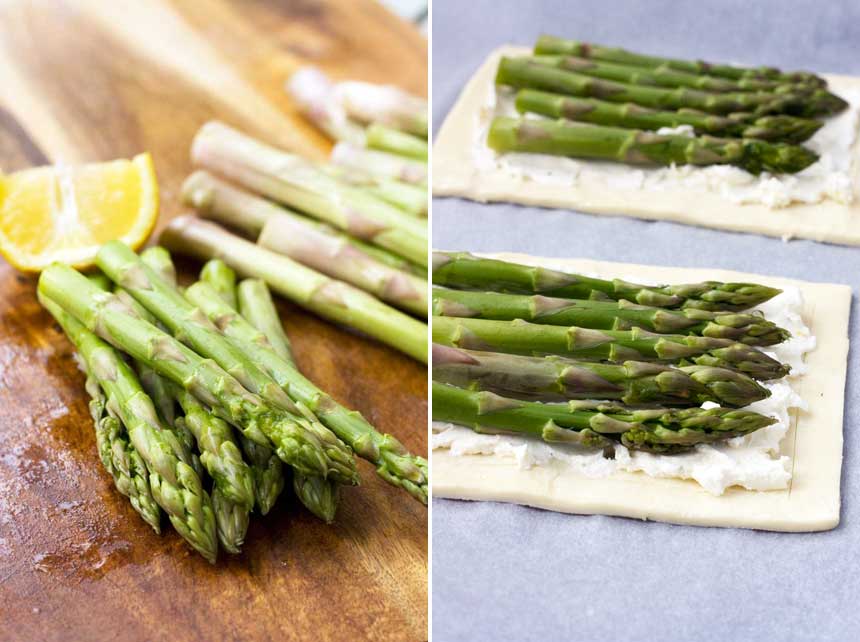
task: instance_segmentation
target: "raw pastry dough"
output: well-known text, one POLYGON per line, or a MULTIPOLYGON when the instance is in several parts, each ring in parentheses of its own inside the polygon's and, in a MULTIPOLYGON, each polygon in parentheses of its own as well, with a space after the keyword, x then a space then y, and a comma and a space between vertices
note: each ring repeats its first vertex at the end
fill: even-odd
MULTIPOLYGON (((579 210, 599 214, 624 214, 652 220, 666 220, 715 228, 756 233, 788 239, 794 237, 860 246, 860 162, 853 163, 854 200, 849 206, 830 200, 814 204, 796 203, 784 208, 772 209, 760 204, 736 204, 713 192, 680 187, 662 190, 609 189, 603 184, 581 178, 575 185, 562 185, 542 182, 511 180, 510 175, 501 170, 478 170, 473 164, 471 143, 476 137, 477 117, 495 73, 499 57, 507 53, 522 53, 521 49, 505 47, 493 52, 468 83, 443 124, 433 148, 433 193, 437 196, 458 196, 484 202, 499 201, 579 210)), ((860 77, 825 75, 827 79, 843 86, 860 87, 860 77)), ((855 156, 860 154, 860 135, 853 148, 855 156)))
MULTIPOLYGON (((550 464, 520 470, 510 459, 486 455, 453 456, 443 449, 432 452, 432 493, 437 497, 512 502, 568 513, 615 515, 693 525, 742 527, 779 531, 814 531, 832 529, 839 523, 843 409, 848 347, 847 334, 852 289, 844 285, 814 283, 720 270, 669 268, 572 259, 561 262, 554 260, 553 267, 608 276, 637 274, 645 282, 690 282, 708 279, 758 282, 779 287, 790 285, 800 288, 804 298, 803 319, 817 338, 817 348, 806 355, 808 371, 792 385, 809 406, 809 411, 792 410, 793 422, 781 446, 781 453, 793 458, 792 481, 786 490, 759 492, 730 487, 722 496, 711 495, 692 480, 653 478, 641 473, 619 473, 603 478, 584 477, 554 459, 550 464)), ((512 261, 532 262, 541 260, 521 255, 501 254, 492 256, 512 261)))

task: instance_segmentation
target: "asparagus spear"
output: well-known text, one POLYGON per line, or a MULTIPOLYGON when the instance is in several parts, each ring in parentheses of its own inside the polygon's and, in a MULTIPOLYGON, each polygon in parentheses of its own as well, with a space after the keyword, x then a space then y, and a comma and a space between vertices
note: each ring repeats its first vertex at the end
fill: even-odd
POLYGON ((532 112, 553 118, 587 122, 602 125, 632 129, 655 130, 665 127, 692 126, 697 134, 707 134, 725 137, 753 138, 776 142, 799 143, 808 139, 824 124, 820 121, 783 115, 757 117, 738 114, 724 116, 702 113, 695 110, 658 111, 630 103, 620 104, 589 98, 579 98, 529 89, 522 89, 517 92, 515 102, 518 112, 532 112))
POLYGON ((497 117, 492 121, 487 140, 488 146, 499 152, 517 152, 551 154, 571 157, 612 161, 644 166, 669 165, 734 165, 756 175, 764 171, 775 173, 798 173, 818 160, 818 154, 802 147, 780 143, 770 143, 755 139, 725 139, 706 136, 662 135, 646 131, 593 125, 570 124, 563 121, 520 119, 497 117))
POLYGON ((293 364, 278 355, 268 344, 264 336, 239 315, 214 296, 207 284, 200 282, 190 287, 185 294, 193 302, 229 337, 266 370, 291 397, 303 403, 318 415, 321 421, 352 447, 357 454, 377 466, 377 473, 391 484, 401 487, 425 504, 427 496, 427 465, 424 459, 410 454, 393 436, 379 433, 357 412, 349 410, 339 404, 300 373, 293 364))
POLYGON ((278 293, 325 318, 359 329, 416 359, 427 363, 427 325, 384 304, 365 292, 311 270, 287 258, 232 235, 215 225, 192 217, 179 217, 171 222, 162 234, 162 240, 170 249, 205 259, 218 256, 241 274, 262 279, 278 293))
POLYGON ((348 448, 330 431, 303 412, 251 359, 223 338, 212 324, 173 287, 162 279, 124 244, 118 241, 111 241, 102 246, 97 255, 97 264, 113 281, 125 289, 144 307, 186 344, 198 353, 212 360, 231 374, 250 391, 257 394, 270 405, 280 410, 282 415, 293 420, 288 433, 290 439, 300 445, 299 449, 279 448, 278 454, 288 463, 311 474, 318 473, 348 483, 358 480, 354 462, 348 448))
POLYGON ((61 325, 85 362, 87 370, 98 382, 107 396, 107 406, 125 425, 132 443, 150 471, 150 490, 155 501, 167 514, 174 527, 196 550, 213 564, 217 556, 217 544, 214 518, 210 498, 203 489, 197 473, 176 455, 174 447, 167 441, 168 429, 160 421, 151 400, 143 390, 133 371, 123 360, 120 354, 90 331, 65 307, 69 300, 87 291, 91 298, 115 299, 114 295, 103 291, 69 267, 59 264, 55 264, 42 272, 38 290, 39 300, 61 325), (65 273, 74 275, 74 288, 57 287, 53 276, 65 273))
MULTIPOLYGON (((264 282, 257 280, 247 280, 244 284, 243 308, 250 308, 256 318, 268 329, 269 333, 261 330, 268 346, 284 358, 293 361, 288 339, 280 322, 269 292, 264 282)), ((334 520, 339 492, 337 483, 318 476, 309 476, 294 470, 293 480, 296 493, 302 503, 317 516, 329 523, 334 520)), ((217 292, 221 300, 234 311, 239 309, 239 305, 231 305, 231 302, 238 302, 235 274, 226 264, 223 269, 208 272, 207 278, 200 280, 209 286, 210 293, 217 292)), ((262 491, 268 493, 277 488, 279 493, 283 486, 283 480, 266 479, 277 473, 271 466, 262 461, 266 454, 259 446, 254 454, 255 459, 261 460, 253 474, 265 484, 262 491)), ((272 504, 265 497, 257 499, 259 506, 272 504)), ((270 458, 275 456, 269 451, 270 458)))
POLYGON ((562 298, 582 299, 595 298, 595 293, 616 300, 627 300, 654 307, 671 308, 695 308, 713 311, 739 311, 761 304, 781 293, 779 289, 758 284, 711 281, 684 284, 647 286, 618 279, 608 280, 588 276, 482 257, 463 252, 434 251, 433 256, 433 283, 447 287, 529 294, 542 294, 562 298))
POLYGON ((496 83, 513 87, 538 89, 581 97, 592 97, 612 102, 635 103, 646 107, 672 110, 690 108, 709 113, 723 115, 738 112, 750 112, 760 115, 780 113, 803 117, 837 114, 848 105, 845 101, 829 92, 820 90, 810 93, 799 91, 793 93, 753 92, 713 93, 682 87, 673 89, 635 85, 605 80, 566 70, 552 67, 524 58, 503 57, 500 61, 496 77, 496 83))
POLYGON ((612 404, 575 401, 558 404, 549 404, 508 399, 489 392, 468 391, 433 381, 433 419, 463 425, 481 433, 509 433, 529 435, 551 443, 560 443, 607 449, 618 442, 631 449, 663 453, 683 452, 699 444, 710 443, 750 433, 774 423, 775 419, 748 411, 723 408, 703 409, 699 408, 671 409, 660 408, 634 409, 612 404))
POLYGON ((346 142, 340 142, 335 145, 330 156, 330 160, 334 165, 367 172, 371 174, 396 180, 415 185, 426 185, 428 174, 427 163, 391 153, 359 147, 346 142))
MULTIPOLYGON (((238 307, 236 295, 236 277, 235 272, 220 259, 211 259, 204 264, 200 274, 200 279, 211 284, 219 296, 229 305, 234 308, 238 307)), ((175 282, 168 282, 175 286, 175 282)))
POLYGON ((433 288, 433 311, 435 315, 505 320, 521 319, 542 324, 572 326, 603 330, 629 330, 637 327, 663 334, 688 334, 734 340, 748 345, 765 346, 780 343, 791 336, 788 332, 757 314, 706 311, 697 309, 669 310, 633 304, 626 301, 615 302, 553 298, 540 295, 531 296, 454 290, 433 288))
POLYGON ((389 85, 380 85, 357 81, 337 82, 335 93, 340 103, 352 118, 365 123, 378 123, 422 137, 427 137, 428 131, 427 102, 396 87, 389 85))
POLYGON ((766 79, 792 83, 808 83, 824 87, 827 83, 821 78, 810 72, 783 72, 773 67, 760 67, 752 68, 710 63, 702 61, 679 60, 642 55, 616 48, 611 48, 589 43, 568 40, 547 35, 541 35, 534 48, 535 54, 553 54, 570 55, 653 69, 672 69, 695 74, 708 74, 733 80, 750 79, 766 79))
POLYGON ((675 367, 646 362, 626 361, 620 364, 607 364, 573 360, 555 356, 531 357, 460 349, 433 344, 433 380, 471 389, 487 390, 515 398, 554 401, 569 399, 601 399, 618 400, 628 405, 651 404, 656 403, 674 406, 699 406, 705 402, 715 402, 727 407, 742 407, 768 397, 770 392, 745 375, 736 371, 706 366, 675 367))
POLYGON ((201 461, 214 482, 212 498, 218 536, 223 548, 233 554, 240 553, 249 522, 249 515, 255 499, 253 474, 244 460, 228 424, 205 409, 195 397, 178 386, 173 386, 173 391, 185 414, 184 418, 176 419, 192 432, 196 439, 201 453, 201 461))
POLYGON ((651 68, 610 62, 601 60, 570 55, 537 55, 530 58, 535 62, 609 80, 631 84, 664 87, 686 87, 719 93, 753 91, 761 92, 801 90, 808 85, 785 81, 749 78, 741 78, 734 80, 711 75, 703 72, 694 73, 674 69, 663 65, 651 68))
POLYGON ((245 279, 238 285, 238 309, 244 318, 264 335, 273 351, 281 358, 292 363, 294 362, 291 347, 291 343, 282 325, 269 290, 264 281, 257 279, 245 279))
POLYGON ((378 123, 373 123, 366 129, 366 147, 424 161, 428 160, 428 145, 426 140, 378 123))
POLYGON ((424 223, 366 192, 333 179, 308 161, 265 145, 220 123, 211 122, 201 127, 192 144, 192 159, 197 164, 221 174, 258 193, 303 211, 357 237, 390 250, 420 265, 427 265, 427 231, 424 223))
MULTIPOLYGON (((107 412, 107 400, 96 378, 88 374, 85 387, 91 398, 89 409, 94 425, 97 448, 101 462, 113 479, 117 490, 128 498, 133 507, 155 531, 160 534, 160 509, 152 495, 149 482, 149 474, 141 456, 130 442, 127 434, 120 421, 107 412)), ((46 300, 46 307, 58 322, 64 313, 54 304, 46 300)))
POLYGON ((695 336, 656 334, 637 328, 627 331, 597 330, 583 328, 533 324, 521 320, 501 321, 437 316, 432 319, 433 342, 460 348, 538 356, 553 354, 588 360, 604 360, 612 362, 635 361, 653 361, 666 364, 683 365, 698 365, 732 369, 759 380, 778 379, 788 374, 790 366, 784 365, 754 347, 725 339, 695 336))
MULTIPOLYGON (((199 170, 187 178, 183 186, 182 194, 183 202, 196 208, 199 214, 205 218, 217 221, 238 229, 246 235, 255 239, 259 236, 268 221, 282 215, 313 226, 327 234, 335 235, 359 250, 377 260, 393 268, 414 273, 426 277, 426 270, 383 248, 375 246, 343 233, 329 225, 300 215, 263 198, 258 197, 244 190, 232 186, 204 171, 199 170)), ((276 231, 279 224, 275 222, 271 225, 276 231)))
POLYGON ((101 291, 73 269, 56 263, 43 271, 40 278, 40 287, 43 293, 101 337, 134 358, 150 365, 160 374, 196 396, 219 416, 241 430, 249 438, 264 445, 274 444, 279 455, 284 461, 310 472, 327 473, 330 467, 343 468, 341 462, 335 462, 320 450, 316 436, 283 411, 266 403, 261 397, 247 390, 232 376, 209 359, 205 359, 175 339, 139 317, 113 294, 101 291))

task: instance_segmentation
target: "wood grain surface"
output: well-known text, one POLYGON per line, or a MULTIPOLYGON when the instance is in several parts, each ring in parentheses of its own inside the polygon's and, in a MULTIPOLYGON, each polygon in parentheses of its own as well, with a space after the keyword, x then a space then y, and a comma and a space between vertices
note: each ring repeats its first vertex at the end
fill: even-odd
MULTIPOLYGON (((72 360, 72 348, 35 300, 35 282, 0 261, 0 640, 421 640, 427 637, 427 509, 381 480, 361 461, 362 487, 345 491, 336 523, 325 527, 287 494, 267 518, 253 517, 242 556, 221 555, 217 566, 210 566, 166 526, 163 536, 154 535, 115 489, 98 461, 82 376, 72 360)), ((322 158, 329 144, 298 116, 281 89, 284 79, 300 64, 314 63, 335 77, 395 83, 415 93, 426 94, 426 43, 413 29, 369 0, 283 0, 279 2, 208 0, 7 0, 0 5, 0 166, 5 172, 54 161, 77 162, 129 157, 146 149, 153 154, 163 196, 159 229, 179 211, 178 188, 190 169, 188 149, 196 129, 214 117, 291 149, 322 158)), ((397 435, 414 453, 427 454, 426 368, 395 352, 281 302, 280 309, 303 371, 339 400, 359 410, 381 430, 397 435)), ((200 266, 191 262, 179 264, 188 279, 200 266)))

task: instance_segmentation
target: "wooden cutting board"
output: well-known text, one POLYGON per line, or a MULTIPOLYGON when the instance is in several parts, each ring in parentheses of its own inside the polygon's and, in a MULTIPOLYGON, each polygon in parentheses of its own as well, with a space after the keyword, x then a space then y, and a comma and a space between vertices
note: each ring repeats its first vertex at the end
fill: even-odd
MULTIPOLYGON (((165 522, 164 535, 154 535, 115 489, 97 457, 82 376, 72 360, 72 348, 35 300, 35 279, 18 274, 0 259, 0 640, 382 640, 421 640, 427 637, 427 509, 381 480, 361 461, 362 487, 345 491, 335 525, 323 526, 287 493, 269 516, 253 518, 242 556, 222 555, 214 567, 195 554, 165 522)), ((146 149, 153 154, 163 196, 159 229, 181 210, 176 194, 190 168, 188 147, 199 125, 214 117, 297 151, 323 158, 329 144, 298 116, 282 90, 284 80, 298 65, 314 63, 335 77, 394 83, 426 96, 426 42, 414 29, 369 0, 283 0, 279 2, 208 0, 11 0, 0 4, 0 166, 5 172, 54 161, 77 162, 129 157, 146 149)), ((360 411, 381 430, 398 436, 414 453, 427 454, 426 368, 396 352, 281 302, 280 309, 303 371, 340 401, 360 411)), ((201 266, 190 261, 181 265, 187 279, 201 266)))

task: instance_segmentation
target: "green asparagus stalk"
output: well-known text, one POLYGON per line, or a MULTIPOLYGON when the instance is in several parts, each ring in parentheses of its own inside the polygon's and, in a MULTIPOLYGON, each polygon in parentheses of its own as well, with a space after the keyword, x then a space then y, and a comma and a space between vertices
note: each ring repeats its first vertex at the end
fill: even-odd
MULTIPOLYGON (((253 478, 255 504, 260 514, 265 515, 272 509, 284 487, 285 481, 283 465, 280 459, 270 447, 253 442, 240 432, 236 437, 244 454, 253 478)), ((235 306, 238 302, 235 273, 224 263, 214 259, 205 265, 214 265, 207 270, 201 271, 201 279, 210 284, 212 288, 227 305, 235 306), (217 267, 212 261, 218 261, 217 267)), ((240 512, 235 511, 224 515, 235 515, 237 519, 225 520, 226 526, 223 537, 227 537, 230 533, 239 533, 242 524, 240 512)))
POLYGON ((259 396, 246 390, 238 381, 210 359, 205 359, 169 335, 137 316, 135 312, 113 294, 101 291, 73 269, 56 263, 44 270, 40 278, 40 287, 43 293, 101 337, 137 360, 151 365, 156 372, 187 390, 212 409, 215 414, 237 427, 250 439, 267 446, 273 443, 279 456, 285 461, 310 473, 326 474, 333 463, 327 453, 321 453, 316 436, 279 408, 272 407, 259 396))
POLYGON ((140 455, 150 472, 149 482, 152 495, 159 506, 164 509, 175 528, 190 544, 213 564, 217 556, 217 545, 214 517, 210 498, 204 490, 197 474, 188 464, 176 456, 175 449, 167 440, 168 428, 162 424, 150 399, 143 390, 136 376, 117 351, 92 333, 64 306, 80 292, 88 292, 92 298, 116 299, 112 294, 104 292, 72 269, 60 264, 55 264, 42 272, 38 292, 40 301, 59 323, 84 360, 87 369, 103 389, 107 398, 107 406, 125 426, 134 448, 140 455), (65 273, 74 275, 75 289, 55 288, 54 275, 65 273))
POLYGON ((616 362, 632 361, 649 361, 678 366, 697 365, 731 369, 759 380, 770 380, 782 378, 790 372, 790 366, 782 364, 754 347, 725 339, 695 336, 656 334, 637 328, 628 331, 596 330, 584 328, 533 324, 521 320, 501 321, 438 316, 432 319, 433 342, 460 348, 536 356, 554 354, 579 359, 616 362))
POLYGON ((395 129, 426 138, 428 133, 428 109, 426 100, 410 94, 392 85, 381 85, 357 81, 344 81, 336 84, 336 97, 349 116, 363 123, 380 123, 395 129))
POLYGON ((280 357, 289 362, 294 362, 290 341, 282 325, 269 290, 264 281, 257 279, 245 279, 238 284, 238 310, 245 319, 265 336, 271 349, 280 357))
POLYGON ((275 504, 284 487, 285 481, 285 472, 280 458, 275 455, 270 447, 264 446, 249 439, 240 433, 239 438, 244 454, 253 474, 256 506, 261 515, 266 515, 275 504))
POLYGON ((708 166, 713 165, 734 165, 756 175, 764 171, 775 173, 798 173, 818 160, 818 154, 802 147, 780 143, 770 143, 755 139, 725 139, 706 136, 662 135, 640 130, 577 124, 558 121, 497 117, 492 121, 487 140, 489 147, 501 153, 514 152, 549 154, 570 157, 612 161, 635 165, 655 166, 686 165, 708 166))
MULTIPOLYGON (((90 414, 93 420, 98 453, 103 465, 114 481, 115 486, 119 492, 128 498, 132 506, 155 531, 160 534, 160 509, 152 495, 149 482, 149 474, 140 455, 131 443, 121 423, 116 417, 109 415, 106 406, 107 400, 95 377, 87 375, 86 389, 91 398, 89 406, 90 414)), ((48 301, 47 308, 58 321, 64 313, 54 304, 48 301)))
POLYGON ((826 91, 819 90, 810 94, 801 90, 794 93, 750 92, 720 93, 707 92, 683 87, 673 89, 635 85, 594 78, 580 73, 552 67, 524 58, 503 57, 500 61, 495 83, 516 88, 539 89, 573 96, 597 98, 617 103, 635 103, 645 107, 673 110, 690 108, 708 113, 724 115, 739 112, 750 112, 760 115, 783 113, 801 117, 813 117, 838 113, 848 105, 844 100, 826 91))
POLYGON ((235 236, 213 224, 191 217, 179 217, 171 222, 162 234, 162 241, 173 250, 205 259, 218 256, 242 275, 262 279, 278 293, 325 318, 356 328, 422 362, 427 362, 427 325, 386 305, 363 291, 309 269, 281 255, 274 253, 235 236))
MULTIPOLYGON (((242 308, 250 308, 255 318, 268 329, 268 333, 259 328, 263 334, 259 341, 292 362, 292 356, 288 339, 284 331, 265 283, 258 280, 248 280, 243 282, 242 308)), ((334 520, 339 492, 337 483, 318 476, 309 476, 299 472, 294 472, 293 479, 297 495, 304 505, 313 513, 330 524, 334 520)), ((235 274, 228 266, 215 272, 209 271, 208 278, 200 280, 208 285, 209 294, 216 292, 224 303, 234 310, 239 310, 238 306, 230 305, 231 301, 238 301, 235 274)), ((276 474, 271 466, 265 465, 265 461, 261 461, 254 473, 255 478, 262 479, 266 484, 262 491, 269 494, 274 487, 273 483, 264 477, 276 474)), ((258 505, 262 506, 269 503, 265 497, 258 499, 258 505)), ((255 452, 255 459, 263 459, 265 452, 255 452)), ((283 488, 283 480, 278 480, 279 490, 283 488)))
POLYGON ((330 154, 330 162, 337 166, 363 171, 371 174, 396 180, 415 185, 426 185, 428 177, 427 163, 392 153, 356 146, 346 142, 338 142, 330 154))
POLYGON ((268 346, 264 336, 244 319, 212 295, 211 288, 201 282, 190 287, 185 294, 196 305, 229 337, 266 370, 291 397, 304 404, 317 414, 321 421, 352 447, 357 454, 377 466, 377 473, 390 483, 403 488, 417 499, 426 504, 427 492, 427 465, 424 459, 410 454, 393 436, 379 433, 357 412, 349 410, 339 404, 300 373, 293 364, 281 357, 268 346))
MULTIPOLYGON (((259 331, 261 335, 256 338, 256 343, 267 348, 289 363, 295 366, 289 339, 284 330, 268 289, 264 282, 256 279, 246 279, 241 282, 238 289, 239 309, 240 315, 259 331)), ((339 499, 339 487, 336 483, 317 477, 313 477, 294 471, 293 476, 294 491, 304 505, 314 514, 328 523, 334 520, 339 499)))
POLYGON ((756 346, 774 345, 790 337, 789 333, 758 314, 707 311, 698 309, 668 310, 634 304, 627 301, 612 302, 591 300, 577 300, 554 298, 537 295, 531 296, 454 290, 433 288, 433 313, 437 315, 503 320, 521 319, 542 324, 572 326, 602 330, 630 330, 637 327, 663 334, 688 334, 725 339, 756 346))
POLYGON ((225 184, 206 174, 196 174, 185 184, 192 198, 205 213, 225 222, 249 221, 239 226, 255 230, 263 225, 256 243, 331 277, 350 283, 396 306, 417 314, 426 315, 427 307, 426 281, 410 273, 392 268, 356 247, 343 235, 328 228, 315 225, 307 219, 290 213, 263 199, 225 184))
POLYGON ((535 62, 608 80, 631 84, 673 88, 684 87, 719 93, 753 91, 762 92, 798 91, 807 85, 785 81, 749 78, 729 79, 700 72, 694 73, 674 69, 664 65, 651 68, 610 62, 591 58, 563 55, 537 55, 530 58, 535 62))
POLYGON ((541 35, 534 48, 535 54, 569 55, 652 69, 672 69, 694 74, 707 74, 732 80, 753 79, 775 80, 787 83, 808 83, 819 86, 826 86, 826 81, 810 72, 783 72, 773 67, 758 67, 752 68, 710 63, 702 61, 678 60, 638 54, 621 49, 606 47, 594 44, 564 39, 546 35, 541 35))
POLYGON ((271 406, 278 408, 284 416, 292 420, 289 437, 302 446, 298 449, 279 449, 278 456, 287 456, 286 462, 311 474, 332 475, 333 479, 349 483, 357 480, 354 461, 348 448, 329 430, 305 414, 251 359, 221 336, 217 329, 172 286, 161 278, 124 244, 118 241, 111 241, 102 246, 97 255, 97 264, 111 279, 130 294, 184 343, 200 354, 212 360, 233 376, 251 392, 257 394, 271 406))
POLYGON ((426 185, 415 185, 377 174, 373 174, 361 169, 331 165, 325 165, 320 168, 327 174, 354 187, 361 188, 384 201, 415 217, 427 217, 428 190, 426 185))
POLYGON ((204 125, 195 137, 192 148, 192 159, 196 164, 221 174, 245 187, 313 216, 355 236, 390 250, 420 265, 427 265, 427 233, 426 224, 363 190, 347 185, 333 178, 306 160, 265 145, 222 124, 213 122, 204 125))
POLYGON ((737 114, 722 116, 702 113, 695 110, 658 111, 630 103, 620 104, 589 98, 580 98, 529 89, 522 89, 517 92, 515 102, 518 112, 531 112, 558 119, 565 119, 628 129, 657 130, 666 127, 691 126, 698 135, 706 134, 724 137, 752 138, 775 142, 800 143, 808 139, 824 124, 820 121, 783 115, 755 117, 737 114))
MULTIPOLYGON (((245 235, 255 239, 259 236, 269 220, 282 215, 307 225, 311 225, 329 235, 335 235, 365 254, 390 267, 415 274, 426 278, 426 270, 389 251, 348 235, 327 224, 300 215, 263 198, 258 197, 244 190, 232 186, 204 171, 198 170, 185 181, 182 192, 183 201, 188 205, 195 207, 202 217, 219 222, 239 230, 245 235)), ((272 224, 277 229, 278 223, 272 224)))
POLYGON ((460 349, 433 344, 433 380, 470 389, 486 390, 514 398, 548 401, 571 399, 599 399, 618 400, 627 405, 656 404, 687 407, 698 406, 705 402, 714 402, 727 407, 742 407, 768 397, 770 392, 747 376, 732 370, 703 366, 675 367, 646 362, 626 361, 620 364, 607 364, 573 360, 555 356, 533 357, 460 349))
POLYGON ((359 288, 396 307, 421 316, 427 316, 428 300, 426 280, 410 273, 394 269, 378 261, 356 248, 340 235, 327 233, 286 215, 279 215, 268 220, 257 242, 260 246, 284 255, 314 270, 359 288))
POLYGON ((699 444, 711 443, 750 433, 774 423, 775 419, 749 411, 723 408, 703 409, 699 408, 671 409, 662 408, 632 409, 613 404, 577 401, 555 404, 512 400, 487 392, 469 391, 433 381, 433 419, 462 425, 480 433, 507 433, 529 435, 550 443, 559 443, 608 449, 619 442, 630 449, 669 454, 686 451, 699 444))
POLYGON ((457 288, 527 294, 541 294, 561 298, 583 299, 594 298, 596 293, 609 299, 632 301, 642 305, 665 308, 695 308, 713 311, 740 311, 764 303, 782 292, 778 288, 751 283, 708 281, 684 284, 647 286, 618 279, 608 280, 588 276, 482 257, 463 252, 434 251, 433 256, 433 282, 438 285, 457 288))
POLYGON ((424 161, 428 161, 428 145, 426 140, 398 130, 390 128, 378 123, 373 123, 366 129, 366 147, 424 161))
POLYGON ((211 284, 220 297, 229 305, 234 308, 238 307, 236 295, 236 277, 235 272, 220 259, 211 259, 204 264, 200 274, 200 279, 211 284))

